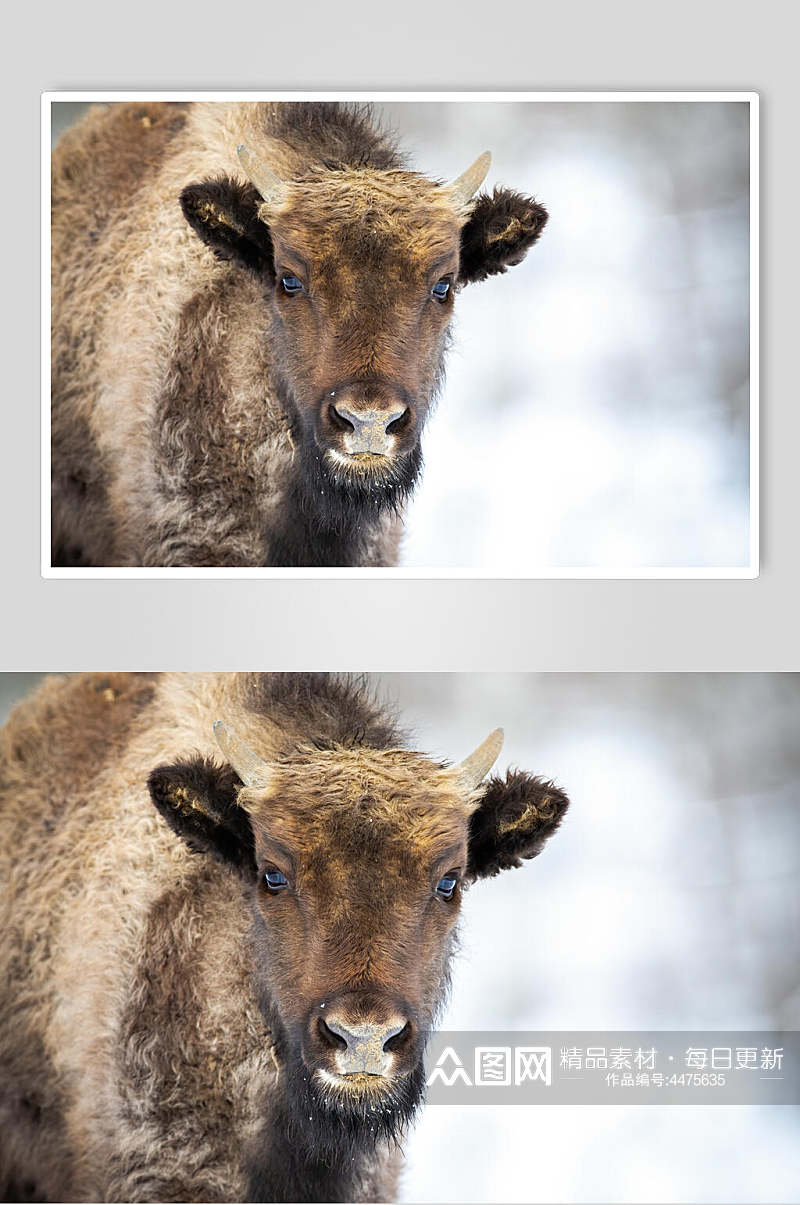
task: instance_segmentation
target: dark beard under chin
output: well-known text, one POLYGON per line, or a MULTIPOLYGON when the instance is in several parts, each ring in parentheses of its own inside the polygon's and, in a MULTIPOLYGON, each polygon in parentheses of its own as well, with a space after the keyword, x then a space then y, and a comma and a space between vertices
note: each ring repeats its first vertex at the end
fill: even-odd
POLYGON ((322 526, 342 531, 359 522, 374 520, 387 511, 398 511, 413 492, 421 472, 423 460, 420 443, 378 471, 367 469, 354 471, 334 461, 314 443, 304 445, 300 451, 299 484, 306 512, 322 526))
POLYGON ((286 1100, 287 1117, 293 1141, 307 1145, 308 1154, 325 1161, 349 1163, 363 1153, 373 1150, 378 1143, 400 1144, 411 1122, 425 1099, 425 1073, 422 1061, 408 1074, 393 1081, 384 1095, 328 1093, 300 1059, 294 1059, 286 1068, 286 1100))
POLYGON ((285 517, 281 529, 271 534, 268 564, 277 567, 314 566, 349 567, 363 564, 369 542, 378 521, 387 513, 400 514, 403 505, 411 495, 420 476, 423 460, 420 444, 395 460, 382 472, 353 472, 337 464, 311 440, 303 440, 297 449, 291 479, 283 509, 285 517))
POLYGON ((258 1202, 340 1202, 375 1199, 369 1184, 376 1167, 376 1148, 401 1144, 407 1128, 424 1097, 425 1073, 421 1062, 409 1076, 397 1081, 381 1105, 374 1099, 373 1104, 327 1099, 296 1052, 284 1065, 285 1083, 272 1098, 268 1117, 248 1167, 247 1200, 258 1202))

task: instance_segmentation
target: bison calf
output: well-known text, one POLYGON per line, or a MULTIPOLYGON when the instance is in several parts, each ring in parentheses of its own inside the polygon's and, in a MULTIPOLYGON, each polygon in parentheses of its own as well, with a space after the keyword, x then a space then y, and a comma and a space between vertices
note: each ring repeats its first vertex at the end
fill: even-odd
POLYGON ((392 139, 375 126, 367 109, 339 104, 209 102, 193 104, 118 104, 95 109, 60 139, 52 160, 52 560, 58 566, 384 566, 396 563, 403 506, 421 471, 421 433, 441 382, 454 296, 461 287, 519 263, 537 239, 548 216, 536 201, 505 189, 475 196, 490 166, 485 153, 453 183, 441 185, 407 169, 392 139))
POLYGON ((157 1201, 384 1201, 394 1195, 399 1162, 395 1143, 423 1097, 423 1049, 445 992, 461 895, 473 882, 536 855, 561 821, 568 799, 553 784, 519 771, 486 779, 503 740, 496 731, 459 765, 444 765, 409 749, 393 720, 356 682, 321 676, 115 676, 51 680, 12 714, 0 741, 0 1190, 5 1199, 157 1201))

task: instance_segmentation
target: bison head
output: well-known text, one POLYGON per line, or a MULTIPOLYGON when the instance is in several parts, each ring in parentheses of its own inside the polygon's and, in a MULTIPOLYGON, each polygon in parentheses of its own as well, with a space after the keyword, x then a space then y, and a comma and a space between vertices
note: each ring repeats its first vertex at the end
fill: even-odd
POLYGON ((254 919, 252 957, 254 984, 266 1017, 281 1046, 289 1099, 294 1103, 298 1125, 308 1118, 334 1120, 333 1134, 363 1131, 378 1137, 396 1133, 420 1101, 424 1085, 422 1051, 446 991, 456 923, 463 890, 473 882, 536 855, 559 824, 569 801, 555 785, 519 771, 485 780, 503 741, 498 730, 459 766, 444 766, 414 752, 335 744, 299 746, 268 764, 220 723, 215 730, 226 761, 222 766, 202 757, 159 768, 149 776, 152 799, 169 824, 195 851, 207 853, 232 867, 242 876, 254 919))
POLYGON ((474 198, 491 162, 487 152, 453 184, 440 185, 414 172, 360 167, 320 168, 297 179, 281 180, 245 147, 238 148, 248 183, 225 177, 188 186, 180 196, 185 216, 198 235, 218 255, 259 276, 265 288, 265 325, 271 326, 274 384, 289 415, 302 465, 318 488, 320 476, 331 493, 378 505, 395 504, 413 485, 421 465, 420 435, 440 384, 455 294, 461 286, 519 264, 540 234, 548 215, 536 201, 504 189, 474 198))

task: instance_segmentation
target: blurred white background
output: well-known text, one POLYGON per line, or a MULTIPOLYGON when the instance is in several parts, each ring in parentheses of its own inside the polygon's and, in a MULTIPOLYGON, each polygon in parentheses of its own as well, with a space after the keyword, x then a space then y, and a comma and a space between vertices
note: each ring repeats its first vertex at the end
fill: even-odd
MULTIPOLYGON (((393 674, 372 676, 380 691, 397 702, 418 749, 459 760, 498 724, 506 728, 506 743, 497 768, 515 764, 559 781, 573 800, 563 826, 538 859, 476 886, 467 895, 451 1003, 443 1024, 450 1029, 800 1029, 800 676, 773 674, 506 675, 393 674)), ((691 1203, 797 1202, 800 1183, 800 1108, 687 1107, 431 1107, 427 1108, 409 1142, 403 1199, 408 1202, 602 1202, 691 1203)), ((37 681, 38 675, 0 675, 0 716, 37 681)))
POLYGON ((410 104, 382 106, 424 171, 450 179, 485 148, 494 154, 488 185, 499 183, 536 196, 552 215, 539 243, 517 269, 466 289, 457 301, 456 337, 444 397, 425 444, 427 469, 409 519, 404 564, 496 567, 517 574, 555 567, 742 566, 748 562, 749 314, 749 111, 745 104, 640 103, 410 104))
MULTIPOLYGON (((536 196, 552 214, 541 241, 520 267, 465 290, 457 300, 454 344, 444 394, 425 437, 426 470, 409 514, 402 563, 410 567, 474 567, 519 576, 556 568, 745 567, 749 560, 749 114, 745 103, 415 103, 376 105, 387 124, 396 129, 416 168, 443 179, 457 175, 485 148, 494 154, 487 186, 499 183, 536 196)), ((54 136, 86 106, 54 104, 54 136)))

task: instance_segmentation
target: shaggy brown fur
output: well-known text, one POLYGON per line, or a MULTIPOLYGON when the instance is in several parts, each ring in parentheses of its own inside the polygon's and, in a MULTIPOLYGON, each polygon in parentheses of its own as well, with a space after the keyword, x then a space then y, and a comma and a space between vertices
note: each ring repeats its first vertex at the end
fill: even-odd
POLYGON ((534 855, 557 826, 568 802, 557 788, 522 772, 470 788, 450 769, 408 749, 392 718, 357 682, 319 676, 131 676, 52 679, 13 713, 0 739, 0 1188, 6 1199, 170 1201, 265 1200, 385 1200, 393 1197, 399 1165, 394 1143, 423 1095, 422 1049, 445 991, 461 891, 475 879, 534 855), (392 1065, 383 1077, 336 1077, 337 1039, 326 1021, 383 1025, 398 1016, 406 1025, 384 1048, 392 1065), (212 723, 221 716, 270 768, 270 782, 246 788, 212 741, 212 723), (436 881, 449 872, 459 880, 451 900, 439 898, 436 881), (279 870, 287 883, 273 890, 264 876, 279 870))
POLYGON ((53 155, 52 554, 55 565, 387 565, 396 563, 403 505, 421 470, 421 432, 441 383, 455 290, 520 261, 545 225, 546 213, 535 201, 502 189, 456 208, 443 187, 405 168, 393 142, 362 107, 337 104, 215 102, 189 105, 115 105, 95 109, 61 139, 53 155), (282 202, 264 204, 236 158, 243 143, 288 184, 282 202), (373 414, 383 436, 376 453, 351 452, 352 412, 373 414), (438 280, 451 286, 442 300, 431 293, 438 280), (282 282, 292 276, 301 286, 290 296, 282 282))

